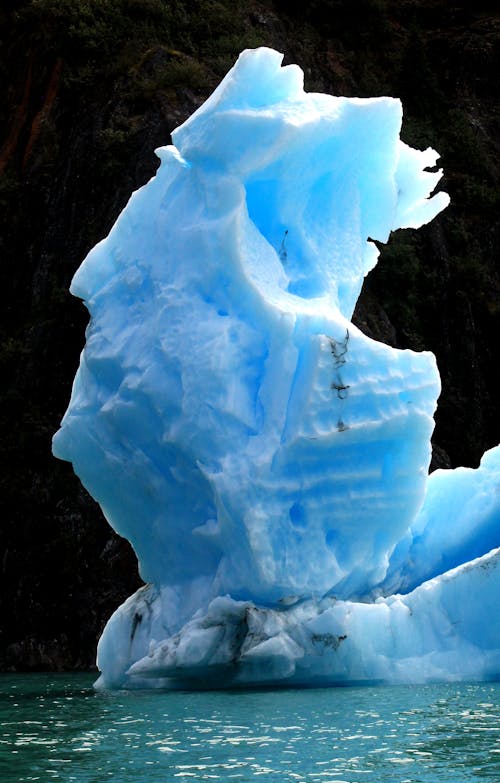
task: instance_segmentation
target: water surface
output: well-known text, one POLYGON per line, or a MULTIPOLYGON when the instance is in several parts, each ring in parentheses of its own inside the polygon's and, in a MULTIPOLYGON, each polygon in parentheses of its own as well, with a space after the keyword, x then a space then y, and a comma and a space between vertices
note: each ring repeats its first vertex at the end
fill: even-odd
POLYGON ((93 675, 0 675, 0 782, 49 781, 163 783, 174 781, 236 781, 243 783, 423 783, 462 782, 484 780, 500 783, 500 683, 338 688, 276 691, 95 693, 92 688, 93 675))

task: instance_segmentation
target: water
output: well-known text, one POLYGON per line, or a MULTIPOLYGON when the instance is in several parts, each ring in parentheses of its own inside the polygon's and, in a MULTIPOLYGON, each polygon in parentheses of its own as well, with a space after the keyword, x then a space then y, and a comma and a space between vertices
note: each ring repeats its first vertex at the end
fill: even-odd
POLYGON ((241 783, 420 783, 462 783, 479 780, 500 781, 500 683, 266 691, 184 693, 180 692, 96 693, 92 690, 93 675, 0 675, 0 782, 49 781, 162 783, 200 781, 237 781, 241 783))

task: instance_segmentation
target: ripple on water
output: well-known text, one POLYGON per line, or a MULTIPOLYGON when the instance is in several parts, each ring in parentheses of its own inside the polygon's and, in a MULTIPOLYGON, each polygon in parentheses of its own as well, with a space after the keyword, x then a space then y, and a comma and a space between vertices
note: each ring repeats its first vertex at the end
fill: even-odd
POLYGON ((176 780, 305 783, 462 783, 479 779, 500 783, 500 684, 490 684, 382 687, 300 690, 185 693, 94 693, 89 675, 1 675, 0 680, 0 780, 4 783, 59 780, 92 783, 113 779, 117 783, 165 783, 176 780))

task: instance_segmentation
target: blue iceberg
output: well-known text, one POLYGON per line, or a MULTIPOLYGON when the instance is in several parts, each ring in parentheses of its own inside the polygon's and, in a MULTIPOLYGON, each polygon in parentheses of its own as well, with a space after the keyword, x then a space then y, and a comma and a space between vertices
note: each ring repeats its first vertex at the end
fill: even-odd
POLYGON ((302 71, 295 65, 283 67, 280 53, 264 48, 246 51, 205 104, 172 134, 173 145, 156 150, 162 164, 154 178, 133 195, 108 236, 92 250, 72 280, 71 292, 84 300, 91 317, 69 407, 54 440, 54 455, 69 460, 115 530, 133 544, 146 585, 122 605, 108 622, 98 647, 99 687, 232 686, 252 683, 419 682, 451 678, 490 678, 500 674, 500 624, 493 622, 500 595, 499 502, 500 448, 487 453, 479 470, 438 471, 428 478, 431 434, 440 381, 433 354, 392 349, 365 336, 350 320, 365 277, 378 261, 375 241, 386 242, 392 230, 426 224, 449 203, 446 193, 431 195, 440 178, 435 150, 414 151, 398 139, 403 115, 400 102, 392 98, 348 99, 304 92, 302 71))

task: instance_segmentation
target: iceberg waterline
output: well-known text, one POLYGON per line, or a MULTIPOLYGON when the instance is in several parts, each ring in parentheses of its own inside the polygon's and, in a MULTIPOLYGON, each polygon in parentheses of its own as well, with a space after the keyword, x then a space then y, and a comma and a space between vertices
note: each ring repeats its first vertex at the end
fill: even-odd
POLYGON ((174 145, 156 150, 162 162, 155 178, 133 195, 107 238, 93 249, 75 276, 70 290, 86 302, 91 318, 70 404, 54 441, 54 454, 69 461, 116 531, 132 542, 146 586, 125 602, 109 621, 97 648, 101 687, 154 687, 175 682, 224 685, 267 682, 410 681, 497 676, 500 672, 500 626, 488 621, 499 595, 499 512, 500 448, 489 451, 478 470, 438 471, 427 478, 433 417, 441 383, 433 354, 394 350, 363 335, 350 321, 365 276, 378 260, 374 240, 386 242, 391 230, 427 223, 449 202, 446 193, 431 194, 441 177, 434 150, 417 151, 400 142, 401 104, 393 98, 349 99, 303 92, 303 72, 296 66, 281 67, 282 55, 265 48, 245 52, 205 104, 172 134, 174 145))

